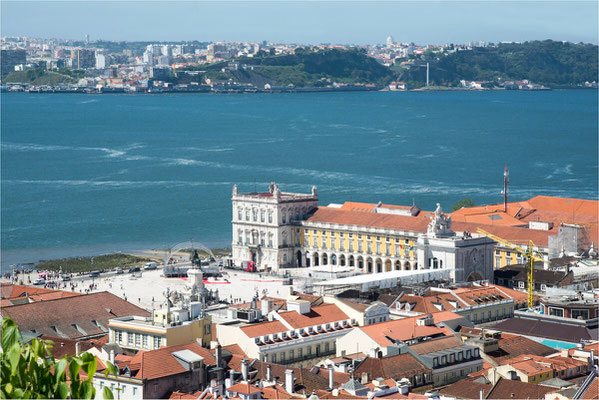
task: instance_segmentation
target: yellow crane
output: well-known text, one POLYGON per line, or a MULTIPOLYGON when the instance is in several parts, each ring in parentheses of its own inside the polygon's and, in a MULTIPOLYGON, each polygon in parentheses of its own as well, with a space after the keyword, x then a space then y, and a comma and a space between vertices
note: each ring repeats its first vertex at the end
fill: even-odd
POLYGON ((539 261, 544 262, 544 258, 542 253, 534 250, 534 244, 530 240, 527 249, 525 249, 517 245, 495 235, 478 228, 476 232, 481 234, 522 254, 527 257, 526 263, 528 264, 528 272, 527 276, 528 284, 528 307, 531 308, 534 306, 534 299, 533 294, 535 285, 534 274, 534 262, 539 261))

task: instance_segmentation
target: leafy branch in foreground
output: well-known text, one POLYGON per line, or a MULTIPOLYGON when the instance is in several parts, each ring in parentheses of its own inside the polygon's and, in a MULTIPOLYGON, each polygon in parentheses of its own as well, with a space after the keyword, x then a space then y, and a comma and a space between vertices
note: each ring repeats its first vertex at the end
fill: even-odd
MULTIPOLYGON (((87 351, 79 356, 65 356, 56 361, 50 352, 53 342, 48 340, 43 341, 35 338, 28 343, 23 343, 18 327, 9 317, 2 320, 0 383, 0 398, 55 398, 64 399, 69 398, 90 399, 95 397, 96 391, 91 383, 97 367, 96 357, 87 351), (88 378, 83 380, 80 375, 81 370, 88 378)), ((108 361, 105 376, 109 374, 117 375, 116 368, 108 361)), ((113 399, 112 391, 104 386, 103 393, 104 399, 113 399)))

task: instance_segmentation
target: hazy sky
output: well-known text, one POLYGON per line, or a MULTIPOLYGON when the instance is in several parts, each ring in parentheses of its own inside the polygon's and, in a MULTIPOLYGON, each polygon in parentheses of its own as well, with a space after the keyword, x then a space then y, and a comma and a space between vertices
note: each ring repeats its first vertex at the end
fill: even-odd
POLYGON ((215 2, 193 1, 172 2, 162 1, 77 1, 67 2, 45 1, 9 1, 1 0, 1 35, 80 39, 89 34, 91 39, 120 40, 142 40, 259 41, 266 40, 276 42, 366 44, 383 43, 389 34, 397 41, 424 44, 461 43, 478 40, 490 42, 547 39, 598 43, 598 1, 416 1, 344 1, 259 1, 215 2))

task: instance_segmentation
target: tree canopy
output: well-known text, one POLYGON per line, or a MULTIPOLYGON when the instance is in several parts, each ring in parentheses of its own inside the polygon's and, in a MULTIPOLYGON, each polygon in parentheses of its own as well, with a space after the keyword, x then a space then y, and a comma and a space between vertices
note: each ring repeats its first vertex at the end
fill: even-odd
MULTIPOLYGON (((87 399, 95 398, 96 390, 91 383, 97 367, 96 357, 87 351, 79 356, 64 356, 59 360, 55 360, 51 353, 52 341, 44 341, 34 338, 29 342, 24 342, 20 334, 18 326, 9 318, 3 318, 2 323, 0 380, 0 398, 57 398, 64 399, 68 398, 87 399), (85 372, 86 380, 81 379, 80 372, 85 372)), ((113 364, 107 361, 106 377, 109 373, 116 375, 116 369, 113 364)), ((104 399, 113 399, 113 395, 110 389, 105 386, 103 390, 104 399)))

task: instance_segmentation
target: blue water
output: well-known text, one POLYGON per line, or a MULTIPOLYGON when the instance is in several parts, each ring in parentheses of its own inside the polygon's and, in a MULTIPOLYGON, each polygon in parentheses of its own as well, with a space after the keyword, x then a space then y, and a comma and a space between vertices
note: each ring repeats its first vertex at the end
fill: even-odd
POLYGON ((577 347, 577 345, 572 343, 565 342, 547 339, 541 341, 541 343, 547 346, 557 350, 569 349, 577 347))
POLYGON ((539 194, 597 199, 598 186, 597 91, 402 92, 210 95, 206 94, 156 95, 2 94, 1 227, 2 264, 46 258, 145 248, 165 248, 190 238, 212 246, 230 246, 231 188, 237 182, 241 191, 266 190, 268 183, 275 180, 287 191, 308 192, 313 184, 318 186, 320 203, 355 201, 415 204, 431 210, 437 201, 447 208, 463 197, 470 197, 478 204, 501 201, 503 166, 509 165, 511 200, 522 200, 539 194))

